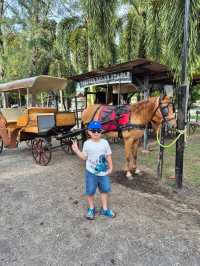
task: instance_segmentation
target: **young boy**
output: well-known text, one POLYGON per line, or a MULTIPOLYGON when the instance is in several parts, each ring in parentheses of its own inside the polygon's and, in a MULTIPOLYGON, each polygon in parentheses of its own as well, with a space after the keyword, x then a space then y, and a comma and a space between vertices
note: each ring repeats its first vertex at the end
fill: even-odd
POLYGON ((91 138, 84 142, 83 149, 81 152, 76 143, 77 142, 73 142, 72 147, 73 151, 77 154, 77 156, 83 160, 86 160, 85 186, 86 194, 89 207, 87 211, 86 218, 92 221, 95 217, 94 195, 98 186, 98 190, 99 188, 102 207, 99 214, 107 217, 114 218, 116 214, 110 209, 108 209, 108 194, 111 189, 110 181, 108 176, 112 171, 113 166, 112 163, 112 159, 111 155, 112 153, 109 144, 107 140, 101 138, 102 128, 101 124, 97 121, 91 121, 88 125, 88 133, 91 138))

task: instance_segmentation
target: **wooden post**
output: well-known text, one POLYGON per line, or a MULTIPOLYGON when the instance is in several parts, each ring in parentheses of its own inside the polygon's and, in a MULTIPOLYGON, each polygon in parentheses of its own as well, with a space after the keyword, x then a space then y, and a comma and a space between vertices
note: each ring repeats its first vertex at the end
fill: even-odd
POLYGON ((78 109, 77 96, 75 96, 75 109, 76 115, 75 113, 76 119, 77 128, 79 128, 79 120, 78 113, 78 109))
POLYGON ((44 102, 43 95, 42 91, 40 95, 41 99, 41 103, 43 109, 44 106, 44 102))
MULTIPOLYGON (((144 94, 144 100, 148 100, 149 96, 149 78, 150 77, 146 76, 144 82, 144 89, 145 87, 144 94)), ((147 125, 144 131, 144 151, 147 151, 148 149, 148 125, 147 125)))
POLYGON ((85 108, 87 108, 88 104, 88 88, 85 88, 85 93, 86 103, 85 106, 86 104, 85 108))
POLYGON ((63 91, 61 90, 59 90, 60 98, 60 107, 62 111, 63 109, 63 105, 64 107, 63 100, 63 91))
MULTIPOLYGON (((163 163, 164 151, 164 147, 160 146, 159 149, 158 161, 157 170, 157 176, 158 178, 162 178, 163 170, 163 163)), ((160 142, 163 146, 164 144, 164 142, 165 128, 163 124, 161 125, 160 136, 160 142)))
POLYGON ((5 92, 2 92, 2 102, 3 108, 7 108, 8 106, 8 98, 5 92))
POLYGON ((20 90, 18 90, 18 94, 19 102, 20 108, 22 104, 21 103, 21 95, 20 90))
POLYGON ((121 91, 121 80, 119 80, 119 84, 118 93, 118 105, 120 105, 120 101, 121 91))
MULTIPOLYGON (((190 0, 185 0, 185 5, 184 26, 184 39, 182 53, 182 59, 181 80, 181 85, 178 91, 178 107, 177 124, 177 128, 180 130, 184 130, 186 125, 187 109, 189 91, 188 80, 187 65, 188 57, 188 53, 189 29, 188 31, 189 23, 189 12, 190 0)), ((175 166, 176 184, 177 188, 182 188, 183 172, 183 168, 184 146, 184 135, 181 135, 176 144, 176 157, 175 166)))
POLYGON ((109 86, 107 81, 106 94, 106 104, 108 104, 108 94, 109 86))
POLYGON ((28 109, 29 107, 29 88, 25 89, 27 90, 27 94, 26 103, 28 109))
MULTIPOLYGON (((164 152, 164 147, 160 146, 159 147, 158 163, 157 168, 157 177, 161 179, 162 177, 163 172, 163 168, 164 152)), ((160 134, 160 141, 161 145, 164 145, 165 141, 165 125, 164 121, 161 125, 160 134)), ((161 93, 160 97, 163 98, 164 92, 163 88, 161 91, 161 93)))

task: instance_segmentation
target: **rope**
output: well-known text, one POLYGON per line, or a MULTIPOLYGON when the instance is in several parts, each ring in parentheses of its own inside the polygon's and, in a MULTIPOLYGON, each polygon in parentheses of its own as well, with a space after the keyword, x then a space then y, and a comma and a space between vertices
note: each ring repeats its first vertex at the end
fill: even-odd
POLYGON ((160 126, 159 128, 156 135, 157 141, 160 146, 164 148, 169 148, 175 144, 180 137, 181 135, 185 135, 186 137, 186 129, 187 131, 186 127, 184 130, 175 130, 180 133, 179 134, 170 144, 166 145, 161 144, 159 138, 160 126))

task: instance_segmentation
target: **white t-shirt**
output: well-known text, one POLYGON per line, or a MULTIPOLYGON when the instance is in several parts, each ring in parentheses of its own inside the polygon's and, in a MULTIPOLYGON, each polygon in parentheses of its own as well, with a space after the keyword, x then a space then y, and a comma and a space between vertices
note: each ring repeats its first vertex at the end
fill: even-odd
POLYGON ((86 163, 86 169, 90 172, 99 176, 105 176, 108 169, 108 164, 106 159, 106 155, 107 156, 112 154, 108 141, 104 139, 101 139, 97 142, 92 140, 92 139, 88 139, 90 140, 85 141, 83 147, 83 153, 87 156, 86 163))

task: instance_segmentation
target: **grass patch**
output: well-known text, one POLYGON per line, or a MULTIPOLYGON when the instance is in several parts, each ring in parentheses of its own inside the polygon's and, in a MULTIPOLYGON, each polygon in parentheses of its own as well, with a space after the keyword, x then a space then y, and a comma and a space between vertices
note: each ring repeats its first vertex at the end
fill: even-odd
MULTIPOLYGON (((184 156, 184 173, 183 182, 200 188, 200 134, 195 134, 190 136, 188 139, 187 145, 185 149, 184 156)), ((173 187, 175 186, 175 181, 166 179, 170 176, 175 175, 175 159, 176 145, 171 146, 173 147, 166 148, 164 152, 163 175, 163 182, 165 182, 169 185, 173 187)), ((138 164, 141 168, 146 166, 156 173, 158 161, 159 145, 155 142, 149 144, 149 148, 153 148, 153 151, 146 155, 142 154, 140 149, 138 156, 138 164)))

